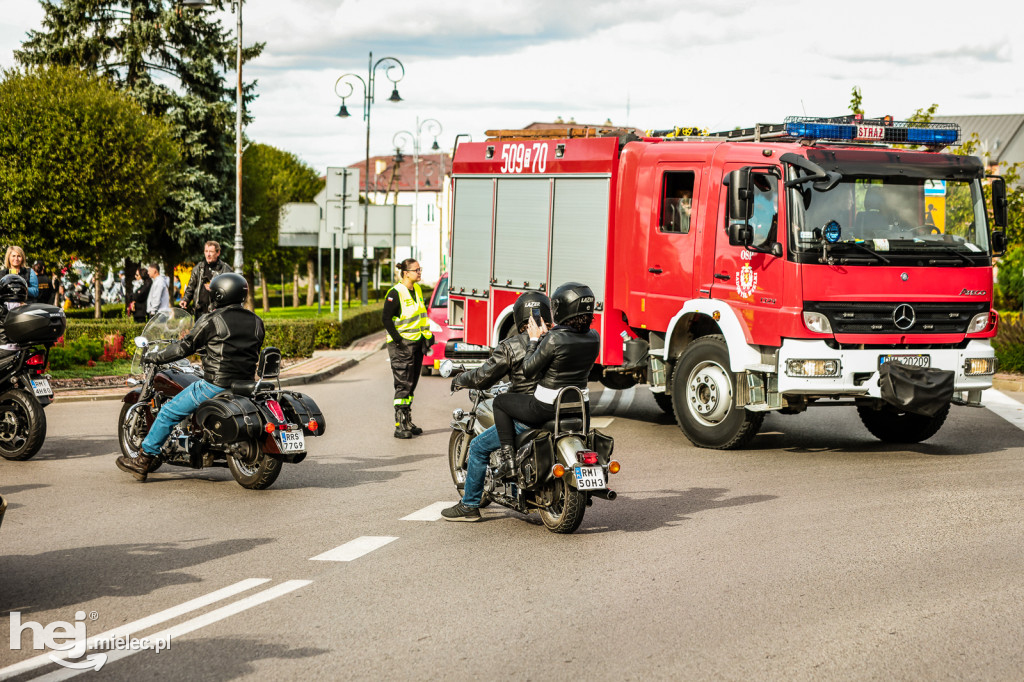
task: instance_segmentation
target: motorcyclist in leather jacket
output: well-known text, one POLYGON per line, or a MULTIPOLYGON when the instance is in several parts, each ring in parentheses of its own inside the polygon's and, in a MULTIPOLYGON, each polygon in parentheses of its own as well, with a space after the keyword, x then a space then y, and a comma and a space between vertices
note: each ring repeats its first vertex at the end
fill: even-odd
POLYGON ((236 273, 226 273, 215 276, 209 285, 214 311, 200 317, 190 331, 180 340, 159 351, 145 354, 143 363, 165 363, 190 356, 203 349, 207 352, 203 361, 204 379, 194 382, 161 407, 137 457, 120 456, 117 460, 117 466, 142 481, 146 480, 149 468, 175 425, 193 413, 201 403, 230 388, 234 381, 251 381, 254 377, 265 334, 264 325, 260 318, 242 306, 246 298, 248 289, 245 279, 236 273))
POLYGON ((582 390, 585 399, 589 398, 587 388, 590 371, 600 352, 600 341, 598 333, 591 329, 596 300, 593 291, 585 285, 573 281, 559 287, 550 298, 555 326, 545 334, 543 329, 531 320, 528 329, 530 339, 523 365, 523 375, 539 381, 532 395, 510 393, 498 396, 494 400, 495 423, 501 444, 500 456, 506 466, 512 459, 516 434, 515 420, 536 428, 555 417, 554 402, 560 388, 574 385, 582 390))
MULTIPOLYGON (((545 327, 551 323, 550 301, 544 293, 529 292, 521 295, 514 304, 512 314, 517 333, 501 341, 494 349, 490 357, 479 368, 459 374, 452 379, 451 387, 453 392, 462 388, 488 389, 507 375, 511 382, 510 393, 533 394, 537 384, 537 378, 527 378, 523 372, 522 366, 529 343, 529 337, 526 332, 531 317, 541 320, 541 326, 545 327)), ((480 519, 479 508, 482 498, 483 486, 490 453, 501 445, 494 425, 472 439, 469 449, 464 494, 459 503, 442 511, 442 516, 449 521, 475 521, 480 519)), ((525 432, 528 426, 517 422, 515 428, 517 433, 525 432)))

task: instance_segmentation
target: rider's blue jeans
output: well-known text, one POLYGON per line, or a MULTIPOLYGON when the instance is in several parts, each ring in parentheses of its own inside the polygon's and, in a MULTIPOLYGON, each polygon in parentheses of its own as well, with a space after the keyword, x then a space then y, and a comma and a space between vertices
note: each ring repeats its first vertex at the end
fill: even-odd
POLYGON ((159 454, 173 427, 178 423, 196 411, 201 403, 227 390, 201 379, 188 386, 161 407, 154 422, 147 436, 142 443, 142 451, 149 456, 155 456, 159 454))
MULTIPOLYGON (((491 426, 471 440, 468 456, 467 473, 462 504, 468 507, 477 508, 481 503, 486 471, 489 461, 490 453, 501 446, 495 426, 491 426)), ((516 434, 522 433, 530 428, 518 422, 515 422, 516 434)))

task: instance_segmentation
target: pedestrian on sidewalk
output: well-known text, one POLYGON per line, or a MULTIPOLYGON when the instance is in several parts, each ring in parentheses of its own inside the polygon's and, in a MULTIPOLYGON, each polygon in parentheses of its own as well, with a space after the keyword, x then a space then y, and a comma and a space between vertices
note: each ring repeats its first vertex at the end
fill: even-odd
POLYGON ((187 285, 179 303, 182 308, 192 308, 193 314, 197 317, 211 311, 210 283, 216 275, 231 272, 231 267, 220 259, 221 248, 219 242, 211 240, 206 242, 204 246, 204 260, 197 264, 193 269, 187 285))
POLYGON ((419 379, 424 354, 430 354, 433 340, 423 296, 419 282, 422 276, 422 269, 417 261, 411 258, 402 261, 399 265, 400 281, 387 291, 382 313, 383 323, 388 335, 388 349, 394 384, 395 438, 407 439, 422 433, 422 429, 412 422, 411 411, 414 392, 419 379))
POLYGON ((159 312, 171 309, 170 308, 167 279, 160 274, 158 263, 151 263, 148 267, 148 271, 151 281, 151 285, 146 304, 147 317, 150 319, 159 312))

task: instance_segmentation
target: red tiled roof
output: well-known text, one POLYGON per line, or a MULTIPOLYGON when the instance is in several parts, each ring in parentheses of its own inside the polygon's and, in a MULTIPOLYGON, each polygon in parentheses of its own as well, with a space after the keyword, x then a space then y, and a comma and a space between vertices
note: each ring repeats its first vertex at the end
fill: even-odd
MULTIPOLYGON (((395 155, 370 157, 370 186, 373 191, 384 191, 390 187, 390 191, 414 191, 416 183, 416 168, 412 154, 403 153, 403 158, 396 171, 395 155), (377 173, 378 161, 384 161, 384 166, 380 173, 377 173)), ((442 152, 419 155, 419 191, 441 191, 444 175, 450 174, 452 167, 450 154, 442 152)), ((364 172, 366 162, 363 160, 347 166, 364 172)))

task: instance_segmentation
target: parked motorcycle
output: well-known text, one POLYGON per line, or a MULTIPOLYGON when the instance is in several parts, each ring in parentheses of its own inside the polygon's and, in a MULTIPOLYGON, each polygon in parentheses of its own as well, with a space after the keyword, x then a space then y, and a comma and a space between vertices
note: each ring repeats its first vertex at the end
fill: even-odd
POLYGON ((81 280, 72 283, 69 281, 65 283, 65 298, 69 303, 71 308, 93 308, 95 303, 94 293, 91 285, 81 280))
MULTIPOLYGON (((524 514, 538 513, 545 526, 552 532, 566 534, 575 532, 582 522, 586 508, 592 505, 592 498, 597 497, 610 501, 616 499, 616 493, 608 487, 609 475, 620 472, 620 463, 611 458, 615 441, 609 436, 589 427, 589 417, 584 407, 583 392, 574 387, 560 389, 555 402, 555 419, 537 428, 528 430, 516 436, 514 461, 510 473, 501 474, 501 463, 495 450, 492 454, 485 478, 481 508, 494 502, 524 514)), ((471 408, 468 413, 460 409, 454 410, 448 455, 451 478, 461 493, 465 485, 469 448, 472 439, 493 424, 492 398, 508 390, 508 384, 497 384, 489 390, 470 389, 471 408)), ((440 372, 443 377, 449 377, 466 370, 446 360, 441 363, 440 372)))
MULTIPOLYGON (((227 467, 236 481, 245 488, 261 490, 270 487, 277 478, 284 463, 299 463, 307 456, 306 436, 322 436, 326 428, 323 414, 314 401, 303 393, 281 390, 279 376, 281 357, 279 349, 268 347, 261 350, 256 380, 234 382, 231 388, 202 403, 194 414, 174 427, 160 454, 148 470, 152 473, 164 463, 191 468, 227 467)), ((142 374, 142 379, 128 381, 134 388, 125 396, 118 424, 120 448, 126 456, 136 458, 161 406, 190 384, 202 378, 202 370, 185 359, 159 365, 141 362, 146 350, 157 350, 181 338, 191 328, 193 319, 186 311, 175 308, 156 314, 136 340, 137 350, 133 359, 132 374, 142 374)))
POLYGON ((66 316, 59 307, 43 304, 29 304, 7 311, 4 317, 0 336, 6 343, 18 345, 18 350, 0 350, 0 456, 10 460, 28 460, 38 452, 44 442, 46 433, 46 420, 43 408, 53 401, 53 393, 49 383, 49 375, 44 374, 48 361, 49 349, 64 333, 66 326, 66 316))

